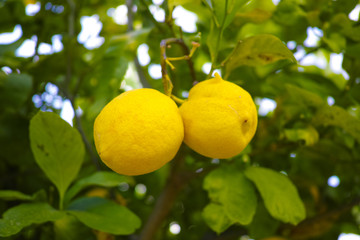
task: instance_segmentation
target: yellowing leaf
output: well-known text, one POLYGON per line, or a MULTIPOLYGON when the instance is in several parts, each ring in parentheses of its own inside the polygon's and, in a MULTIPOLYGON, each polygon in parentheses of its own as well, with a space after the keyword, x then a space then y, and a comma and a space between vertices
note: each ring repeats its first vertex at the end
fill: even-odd
POLYGON ((300 140, 301 140, 305 141, 305 145, 313 145, 318 142, 319 138, 319 135, 315 128, 311 126, 309 126, 306 128, 286 129, 284 130, 285 136, 288 140, 296 142, 300 140))
POLYGON ((225 68, 227 72, 230 72, 236 68, 243 65, 250 66, 259 66, 264 65, 275 62, 281 60, 287 59, 293 62, 297 62, 292 53, 282 41, 276 37, 272 35, 266 34, 261 34, 256 36, 250 37, 238 42, 237 46, 235 48, 226 60, 222 64, 225 68))

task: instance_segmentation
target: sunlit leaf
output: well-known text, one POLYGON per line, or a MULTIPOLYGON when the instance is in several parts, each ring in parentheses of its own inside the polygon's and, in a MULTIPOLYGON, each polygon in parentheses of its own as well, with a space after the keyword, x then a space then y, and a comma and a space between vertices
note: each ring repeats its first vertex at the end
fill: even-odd
POLYGON ((51 181, 55 184, 59 191, 61 200, 70 184, 76 177, 82 164, 85 151, 82 139, 78 131, 74 128, 73 128, 56 114, 51 112, 42 112, 40 111, 34 116, 30 122, 30 137, 31 147, 37 163, 51 181))
POLYGON ((219 34, 221 34, 219 29, 214 22, 211 22, 210 31, 206 41, 207 45, 209 49, 212 62, 216 62, 217 61, 218 49, 219 34))
POLYGON ((236 21, 242 23, 249 22, 258 23, 256 24, 261 23, 269 19, 272 15, 272 13, 268 11, 260 9, 255 9, 253 10, 248 12, 240 13, 236 15, 236 21))
POLYGON ((232 22, 238 9, 250 0, 231 0, 227 1, 217 0, 212 0, 207 2, 210 9, 213 15, 213 21, 211 21, 210 33, 207 39, 207 44, 209 48, 212 62, 216 63, 217 59, 218 51, 220 51, 221 35, 223 34, 223 30, 232 22))
POLYGON ((230 219, 229 219, 224 210, 224 207, 221 205, 213 203, 209 203, 204 209, 202 214, 205 221, 210 228, 214 231, 219 234, 223 232, 228 228, 235 222, 230 219))
POLYGON ((244 177, 243 173, 233 168, 220 168, 208 174, 204 181, 203 188, 208 191, 209 196, 211 200, 215 203, 220 204, 223 208, 228 218, 235 222, 246 225, 251 222, 256 210, 257 199, 254 188, 251 182, 244 177))
POLYGON ((209 4, 210 7, 215 17, 216 22, 215 20, 216 25, 219 29, 222 25, 222 27, 225 28, 231 23, 234 18, 236 13, 240 8, 241 7, 248 2, 250 1, 248 0, 230 0, 226 1, 220 0, 211 0, 211 5, 209 4))
POLYGON ((264 201, 265 205, 271 216, 284 222, 290 223, 295 225, 302 221, 306 216, 305 208, 300 198, 296 188, 290 180, 283 174, 274 171, 270 169, 258 167, 248 167, 245 171, 245 175, 252 181, 253 181, 260 193, 264 201))
POLYGON ((234 69, 240 66, 246 65, 247 66, 259 66, 275 62, 279 60, 287 59, 292 62, 296 62, 296 60, 291 52, 281 40, 276 37, 272 35, 266 34, 262 34, 256 36, 250 37, 238 42, 235 48, 226 60, 222 64, 225 68, 227 72, 231 72, 234 69))

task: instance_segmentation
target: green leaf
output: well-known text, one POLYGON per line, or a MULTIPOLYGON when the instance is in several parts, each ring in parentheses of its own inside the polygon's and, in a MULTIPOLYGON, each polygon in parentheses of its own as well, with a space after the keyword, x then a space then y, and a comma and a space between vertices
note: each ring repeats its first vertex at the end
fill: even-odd
POLYGON ((261 9, 256 8, 248 12, 240 13, 236 15, 236 20, 234 21, 241 23, 252 22, 258 24, 267 21, 272 15, 273 14, 269 11, 268 11, 261 9))
POLYGON ((113 234, 127 235, 132 233, 141 226, 141 220, 133 213, 125 207, 105 199, 103 198, 93 197, 91 198, 83 198, 76 200, 69 206, 67 211, 71 214, 78 218, 79 222, 80 221, 89 227, 97 230, 113 234))
POLYGON ((291 100, 297 103, 297 108, 302 105, 306 107, 310 107, 315 108, 321 107, 325 105, 325 103, 322 98, 318 95, 312 92, 296 86, 291 84, 286 84, 286 86, 285 86, 291 100))
POLYGON ((134 182, 133 178, 126 176, 120 175, 116 173, 112 172, 103 171, 101 172, 97 172, 90 176, 82 179, 76 182, 66 193, 64 201, 67 202, 71 200, 77 194, 82 190, 88 187, 92 186, 113 187, 117 186, 121 183, 123 182, 132 183, 134 182))
POLYGON ((213 203, 209 203, 204 209, 202 213, 204 219, 208 226, 214 231, 218 234, 222 233, 234 223, 235 222, 230 219, 229 219, 225 212, 224 207, 221 205, 213 203))
POLYGON ((97 86, 103 91, 109 91, 109 86, 113 89, 117 89, 118 90, 125 74, 128 68, 128 62, 125 57, 119 56, 115 56, 109 55, 111 56, 106 56, 100 60, 96 70, 97 70, 97 76, 96 76, 101 82, 102 83, 97 86), (115 79, 114 83, 111 82, 115 79))
POLYGON ((224 29, 231 23, 234 18, 236 13, 242 6, 248 2, 250 1, 248 0, 229 0, 225 1, 221 0, 211 0, 211 2, 207 1, 208 2, 208 6, 214 16, 215 23, 218 28, 222 28, 224 29))
POLYGON ((35 199, 31 196, 25 194, 18 191, 10 190, 0 190, 0 199, 11 201, 12 200, 32 200, 35 199))
POLYGON ((15 234, 19 232, 24 228, 32 224, 39 224, 60 219, 64 216, 64 212, 58 211, 54 209, 46 203, 30 203, 26 204, 22 204, 12 208, 6 211, 3 215, 3 219, 0 219, 0 237, 7 237, 15 234))
POLYGON ((323 37, 322 39, 330 48, 330 49, 336 53, 341 53, 346 47, 346 40, 344 36, 338 33, 332 33, 328 35, 330 36, 328 37, 323 37))
POLYGON ((136 30, 118 35, 113 35, 110 40, 110 42, 111 46, 107 49, 106 54, 108 56, 112 55, 114 56, 118 56, 119 54, 119 50, 129 53, 133 56, 136 56, 136 52, 137 48, 140 44, 144 43, 147 37, 151 31, 153 29, 149 28, 143 28, 136 30))
POLYGON ((245 175, 252 181, 253 181, 260 193, 264 201, 265 205, 271 216, 284 222, 293 224, 297 224, 305 218, 306 216, 305 208, 299 196, 296 188, 290 180, 283 174, 274 171, 270 169, 258 167, 250 167, 245 170, 245 175))
MULTIPOLYGON (((92 95, 94 99, 91 99, 91 104, 87 111, 87 115, 89 119, 94 118, 98 115, 102 108, 115 97, 119 94, 120 87, 125 75, 128 68, 128 63, 127 59, 123 55, 114 55, 110 53, 102 58, 99 58, 96 62, 95 75, 94 82, 92 87, 94 91, 92 95)), ((83 104, 81 108, 86 108, 83 104)))
POLYGON ((349 112, 342 108, 338 106, 330 106, 325 103, 320 96, 314 93, 304 89, 295 86, 290 84, 286 84, 286 88, 289 94, 290 101, 296 102, 296 106, 297 110, 313 108, 316 110, 314 115, 312 119, 312 124, 319 126, 333 126, 340 127, 353 137, 360 143, 360 120, 352 116, 349 112))
POLYGON ((291 52, 281 40, 276 37, 272 35, 266 34, 261 34, 256 36, 250 37, 238 42, 237 46, 235 48, 225 61, 221 64, 226 67, 226 72, 230 72, 234 69, 240 66, 246 65, 247 66, 259 66, 267 64, 286 59, 292 62, 296 62, 296 60, 291 52))
POLYGON ((168 0, 168 8, 170 12, 177 6, 186 4, 195 1, 193 0, 168 0))
POLYGON ((360 59, 360 43, 356 43, 358 44, 349 45, 347 46, 345 51, 347 55, 348 55, 355 58, 360 59))
POLYGON ((260 203, 257 208, 257 210, 253 220, 251 224, 248 228, 249 230, 249 234, 252 238, 257 239, 261 239, 266 238, 266 237, 275 235, 278 228, 280 224, 280 222, 271 217, 265 207, 264 204, 260 203))
POLYGON ((332 106, 324 105, 323 107, 319 108, 315 115, 313 119, 313 123, 317 125, 334 126, 340 127, 353 137, 360 143, 360 120, 354 117, 348 112, 344 109, 338 106, 332 106))
POLYGON ((11 52, 15 52, 17 48, 18 49, 23 43, 25 41, 22 38, 10 44, 2 45, 4 44, 0 45, 0 56, 2 56, 6 53, 11 52))
POLYGON ((298 3, 297 1, 289 0, 283 0, 278 4, 275 12, 274 13, 274 20, 279 23, 286 26, 292 26, 302 20, 305 20, 306 14, 302 8, 298 3))
POLYGON ((54 222, 54 230, 55 240, 71 240, 88 239, 90 240, 95 239, 94 236, 93 230, 89 228, 83 224, 75 217, 71 215, 67 214, 62 218, 54 222))
POLYGON ((25 74, 19 74, 14 73, 7 75, 0 75, 0 109, 13 108, 17 108, 23 105, 29 96, 31 92, 32 88, 32 76, 25 74))
POLYGON ((342 12, 346 14, 347 15, 354 9, 359 2, 358 0, 336 0, 338 1, 333 1, 331 5, 334 10, 334 11, 338 12, 342 12))
POLYGON ((47 176, 56 186, 59 192, 61 202, 68 187, 78 174, 84 157, 84 147, 82 139, 78 131, 70 126, 67 122, 60 118, 57 114, 49 112, 43 112, 39 111, 30 121, 30 136, 31 148, 37 163, 47 176))
POLYGON ((312 145, 313 145, 318 142, 319 138, 319 135, 317 131, 314 127, 310 126, 306 127, 308 128, 301 128, 289 129, 285 129, 284 132, 286 138, 291 141, 297 142, 301 140, 305 141, 305 145, 309 146, 312 145))
POLYGON ((228 218, 235 222, 245 225, 251 222, 256 210, 257 200, 254 188, 251 182, 245 177, 243 173, 233 168, 220 168, 208 174, 204 181, 203 188, 208 191, 210 199, 214 202, 223 205, 224 211, 228 218))
POLYGON ((209 35, 208 34, 207 40, 206 42, 210 52, 211 60, 214 63, 216 63, 217 58, 218 54, 218 50, 219 46, 218 45, 218 41, 220 41, 220 39, 219 35, 221 34, 220 30, 213 21, 211 23, 209 35))

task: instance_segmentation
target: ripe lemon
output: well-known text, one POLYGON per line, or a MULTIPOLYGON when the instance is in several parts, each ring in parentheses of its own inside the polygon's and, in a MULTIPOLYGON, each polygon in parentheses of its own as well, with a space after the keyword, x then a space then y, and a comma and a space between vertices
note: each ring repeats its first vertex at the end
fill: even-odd
POLYGON ((156 90, 144 88, 129 91, 119 95, 106 105, 97 117, 94 124, 94 139, 97 151, 103 162, 110 168, 119 174, 130 175, 139 175, 148 173, 157 170, 172 159, 178 151, 184 136, 184 130, 182 120, 177 106, 172 99, 156 90))
POLYGON ((256 107, 249 93, 237 85, 233 83, 223 80, 217 73, 214 78, 200 82, 193 87, 189 92, 188 100, 181 105, 180 110, 183 119, 185 132, 184 141, 187 145, 195 151, 205 156, 213 158, 230 158, 240 153, 248 144, 255 134, 257 126, 257 112, 256 107))

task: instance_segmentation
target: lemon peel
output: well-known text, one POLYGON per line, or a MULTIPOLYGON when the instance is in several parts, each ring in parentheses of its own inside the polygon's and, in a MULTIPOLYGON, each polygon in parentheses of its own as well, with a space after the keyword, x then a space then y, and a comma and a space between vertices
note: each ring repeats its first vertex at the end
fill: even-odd
POLYGON ((185 132, 184 141, 187 145, 195 151, 207 157, 223 159, 232 157, 239 154, 249 143, 256 131, 257 125, 257 112, 256 107, 250 95, 247 91, 235 84, 228 81, 224 80, 216 73, 214 78, 200 82, 190 89, 188 100, 181 105, 180 110, 183 119, 185 132))
POLYGON ((149 173, 158 169, 171 160, 176 154, 183 140, 184 134, 182 119, 177 106, 171 98, 153 89, 144 88, 129 91, 121 94, 108 103, 102 110, 95 120, 94 127, 94 138, 96 149, 102 161, 110 168, 117 173, 127 175, 139 175, 149 173))

